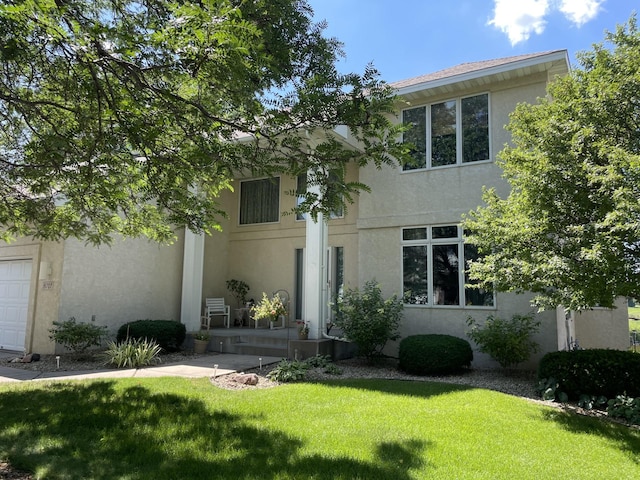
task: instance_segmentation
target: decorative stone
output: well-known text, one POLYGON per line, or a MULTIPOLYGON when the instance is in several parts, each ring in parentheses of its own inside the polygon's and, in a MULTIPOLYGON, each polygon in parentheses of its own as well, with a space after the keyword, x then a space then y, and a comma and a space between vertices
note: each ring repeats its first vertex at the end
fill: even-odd
POLYGON ((32 361, 32 354, 27 354, 21 359, 21 363, 31 363, 32 361))
POLYGON ((253 373, 249 374, 239 374, 234 376, 233 379, 235 382, 246 385, 257 385, 259 380, 259 378, 257 374, 253 373))

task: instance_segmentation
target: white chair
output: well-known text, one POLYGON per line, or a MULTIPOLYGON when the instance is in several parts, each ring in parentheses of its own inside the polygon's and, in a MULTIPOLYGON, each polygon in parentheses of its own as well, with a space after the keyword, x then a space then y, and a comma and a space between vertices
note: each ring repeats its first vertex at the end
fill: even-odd
POLYGON ((207 330, 210 330, 211 317, 216 316, 222 316, 225 328, 230 328, 230 306, 225 304, 224 298, 205 298, 205 313, 201 320, 201 326, 203 329, 206 325, 207 330))

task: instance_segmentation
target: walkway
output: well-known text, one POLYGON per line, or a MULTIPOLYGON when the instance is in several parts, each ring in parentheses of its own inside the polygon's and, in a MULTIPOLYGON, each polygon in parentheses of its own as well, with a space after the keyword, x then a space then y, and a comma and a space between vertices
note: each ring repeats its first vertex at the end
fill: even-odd
MULTIPOLYGON (((169 376, 191 378, 209 377, 213 375, 219 376, 252 369, 280 361, 280 357, 259 357, 252 355, 224 354, 208 354, 197 358, 170 364, 165 364, 137 369, 118 369, 86 371, 59 371, 43 372, 27 370, 17 368, 0 366, 0 382, 15 382, 33 380, 68 380, 102 378, 125 378, 132 377, 141 378, 169 376)), ((9 356, 0 351, 0 362, 5 362, 9 356)))

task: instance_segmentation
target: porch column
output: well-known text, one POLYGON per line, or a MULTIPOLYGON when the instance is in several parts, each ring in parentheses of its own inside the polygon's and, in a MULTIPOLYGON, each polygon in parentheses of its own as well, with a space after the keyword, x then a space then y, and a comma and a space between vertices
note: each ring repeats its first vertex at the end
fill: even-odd
POLYGON ((569 350, 574 346, 576 341, 575 334, 575 312, 566 310, 563 306, 556 307, 557 337, 558 350, 569 350))
POLYGON ((328 226, 324 219, 322 214, 318 214, 317 221, 313 221, 310 215, 307 216, 306 225, 306 246, 304 262, 304 286, 303 319, 309 323, 309 339, 322 339, 323 320, 327 318, 328 309, 327 257, 328 235, 328 226))
POLYGON ((199 330, 202 305, 203 268, 204 254, 204 234, 195 234, 188 229, 185 230, 183 261, 182 289, 181 306, 181 321, 186 327, 187 331, 194 331, 199 330))

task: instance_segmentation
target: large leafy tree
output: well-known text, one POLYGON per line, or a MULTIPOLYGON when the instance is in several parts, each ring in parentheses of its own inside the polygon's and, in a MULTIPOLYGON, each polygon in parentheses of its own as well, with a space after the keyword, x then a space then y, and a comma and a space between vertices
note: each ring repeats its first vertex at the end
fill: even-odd
POLYGON ((484 197, 486 204, 466 217, 465 226, 470 232, 468 241, 476 244, 485 256, 471 265, 471 277, 502 291, 532 291, 537 293, 536 303, 542 307, 564 306, 576 310, 598 306, 611 307, 617 296, 637 296, 640 292, 640 34, 633 15, 628 23, 606 34, 606 42, 579 56, 580 67, 550 85, 547 98, 540 99, 536 105, 520 104, 511 116, 508 128, 514 141, 499 154, 499 162, 512 191, 504 200, 492 189, 486 191, 484 197))
POLYGON ((371 67, 362 74, 339 74, 334 66, 341 53, 341 43, 323 35, 324 24, 313 23, 313 12, 305 0, 8 0, 0 6, 0 240, 26 234, 49 240, 73 236, 95 243, 108 242, 114 233, 170 241, 176 227, 185 226, 196 232, 215 230, 224 213, 218 201, 221 191, 232 187, 232 179, 239 174, 265 175, 310 173, 307 182, 320 188, 308 189, 303 207, 313 214, 330 212, 367 186, 344 181, 344 170, 348 162, 384 164, 404 157, 404 148, 397 141, 398 128, 389 122, 393 101, 392 92, 371 67), (331 132, 339 125, 346 125, 362 148, 350 148, 331 132))

